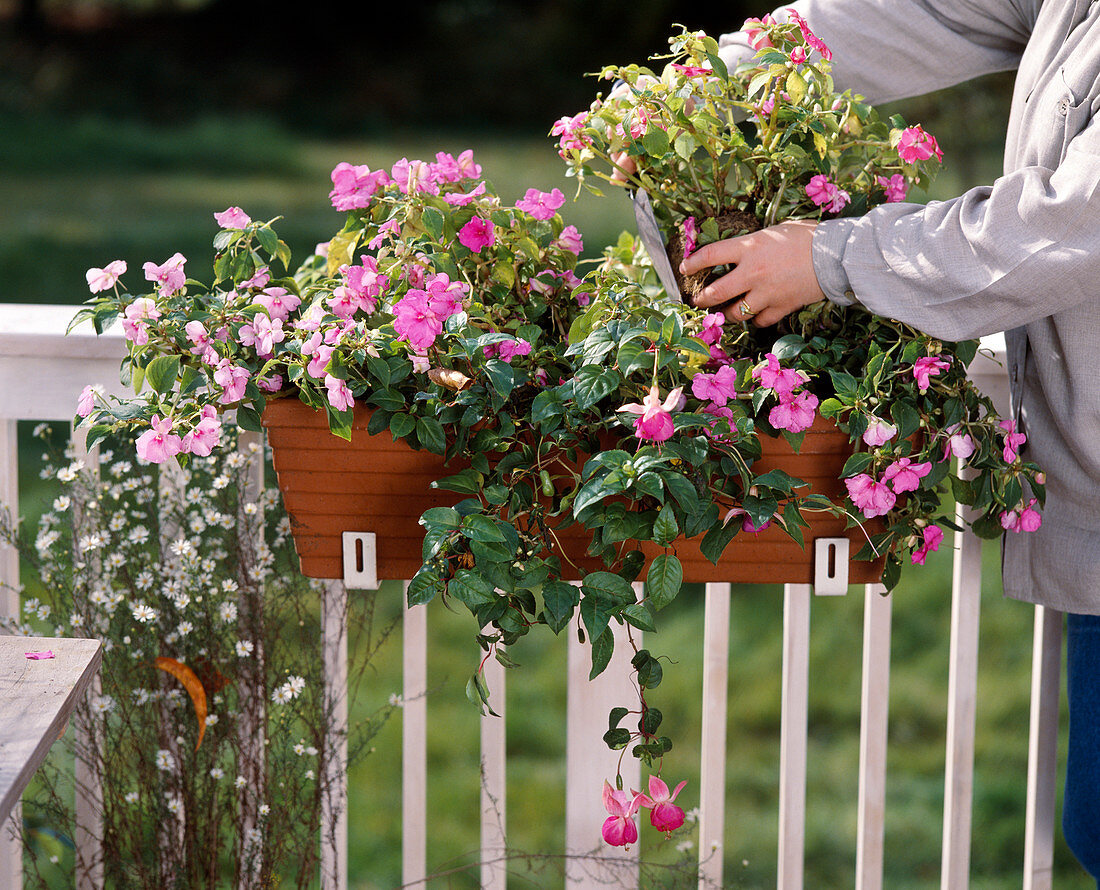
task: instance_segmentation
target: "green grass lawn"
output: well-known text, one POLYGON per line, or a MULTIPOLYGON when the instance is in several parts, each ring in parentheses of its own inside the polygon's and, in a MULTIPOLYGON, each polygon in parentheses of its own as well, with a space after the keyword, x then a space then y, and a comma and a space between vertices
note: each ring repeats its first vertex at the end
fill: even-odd
MULTIPOLYGON (((120 257, 129 263, 128 283, 138 288, 143 261, 161 262, 178 249, 188 257, 190 276, 208 279, 214 212, 236 203, 256 218, 284 214, 279 229, 299 259, 341 227, 343 217, 328 206, 329 170, 341 160, 387 168, 396 159, 471 148, 506 201, 532 187, 572 191, 549 139, 527 136, 429 134, 345 143, 304 141, 264 121, 211 121, 165 131, 89 118, 77 121, 14 118, 0 121, 5 172, 0 185, 0 301, 78 303, 86 297, 84 270, 120 257)), ((886 846, 887 887, 893 890, 938 886, 942 815, 950 572, 949 555, 943 552, 909 575, 895 594, 886 846)), ((726 876, 731 887, 763 888, 775 885, 782 597, 777 587, 740 587, 733 596, 727 776, 726 876)), ((1017 888, 1021 883, 1032 609, 1000 598, 996 545, 989 545, 985 559, 975 786, 973 888, 1017 888)), ((833 888, 854 883, 862 596, 853 590, 847 597, 816 600, 813 605, 806 887, 833 888)), ((477 658, 470 618, 434 605, 430 614, 429 865, 436 871, 471 862, 477 845, 478 717, 462 691, 477 658)), ((509 761, 508 836, 512 848, 555 856, 563 845, 565 640, 525 638, 512 654, 523 668, 509 675, 508 714, 509 761)), ((351 773, 349 872, 353 888, 391 888, 400 882, 400 716, 389 723, 351 773)), ((690 781, 678 802, 697 803, 702 595, 694 588, 681 595, 653 648, 676 659, 653 701, 680 730, 664 773, 690 781)), ((589 256, 632 223, 625 196, 567 204, 562 214, 584 232, 589 256)), ((401 687, 399 633, 382 649, 353 707, 358 719, 372 712, 401 687)), ((533 858, 512 886, 560 886, 554 861, 533 858)), ((1083 890, 1089 885, 1059 840, 1055 878, 1059 890, 1083 890)), ((666 862, 676 860, 675 842, 658 844, 646 830, 642 854, 666 862)), ((390 583, 380 592, 380 611, 397 616, 401 591, 390 583)), ((476 887, 476 873, 436 879, 430 887, 476 887)), ((34 504, 34 450, 24 450, 28 503, 34 504)), ((967 184, 948 172, 936 190, 940 197, 967 184)))

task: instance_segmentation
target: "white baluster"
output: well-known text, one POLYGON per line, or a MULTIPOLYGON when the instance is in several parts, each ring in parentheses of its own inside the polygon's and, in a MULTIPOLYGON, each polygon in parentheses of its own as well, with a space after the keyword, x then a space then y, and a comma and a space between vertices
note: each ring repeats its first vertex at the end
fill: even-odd
MULTIPOLYGON (((427 798, 426 757, 427 624, 425 604, 408 607, 406 594, 403 630, 403 696, 404 700, 402 726, 403 763, 402 780, 403 884, 413 884, 423 881, 426 876, 426 832, 427 798)), ((407 581, 404 587, 407 594, 407 581)))
POLYGON ((778 856, 778 874, 777 887, 781 890, 801 890, 803 885, 804 859, 808 701, 809 643, 811 584, 786 584, 784 588, 784 622, 781 718, 778 856))
POLYGON ((886 772, 889 705, 892 600, 882 585, 868 584, 865 588, 861 709, 856 886, 857 890, 881 890, 883 879, 886 772))
POLYGON ((729 669, 730 605, 731 585, 727 583, 712 583, 705 586, 701 750, 699 843, 700 887, 721 887, 723 871, 726 757, 727 690, 729 669))
MULTIPOLYGON (((13 522, 18 516, 18 457, 17 420, 5 419, 0 422, 0 509, 6 509, 13 522)), ((0 824, 0 887, 20 888, 22 884, 22 806, 17 804, 9 817, 0 824)), ((0 607, 0 618, 20 619, 19 574, 19 558, 17 549, 5 543, 0 543, 0 607)))
POLYGON ((321 814, 321 890, 346 890, 348 882, 347 864, 348 816, 347 808, 348 706, 347 633, 347 591, 342 581, 326 581, 322 590, 321 639, 324 668, 324 698, 330 723, 325 734, 325 747, 323 763, 321 814))

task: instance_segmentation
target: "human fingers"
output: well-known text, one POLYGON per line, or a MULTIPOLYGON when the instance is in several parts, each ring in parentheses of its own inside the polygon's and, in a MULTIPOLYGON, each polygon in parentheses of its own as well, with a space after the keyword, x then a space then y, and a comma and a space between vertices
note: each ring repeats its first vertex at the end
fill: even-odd
POLYGON ((720 265, 733 265, 740 261, 742 248, 738 238, 731 238, 714 242, 701 246, 694 251, 681 262, 680 270, 683 275, 690 275, 709 268, 720 265))
POLYGON ((627 176, 632 176, 637 172, 637 168, 633 158, 628 155, 627 151, 612 153, 611 160, 616 167, 613 171, 611 177, 611 181, 625 184, 627 180, 627 176))

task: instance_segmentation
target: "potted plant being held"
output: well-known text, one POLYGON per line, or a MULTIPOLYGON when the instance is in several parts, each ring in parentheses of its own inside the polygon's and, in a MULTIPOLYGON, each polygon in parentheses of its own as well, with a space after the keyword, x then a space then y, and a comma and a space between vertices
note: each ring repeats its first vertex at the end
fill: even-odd
MULTIPOLYGON (((532 189, 514 204, 500 200, 470 156, 439 154, 434 162, 401 160, 385 171, 342 163, 333 172, 332 202, 347 218, 326 249, 296 270, 270 222, 253 221, 238 207, 219 213, 212 284, 187 279, 182 256, 144 269, 150 292, 135 296, 121 287, 119 263, 88 272, 93 297, 80 315, 100 328, 120 319, 130 345, 123 372, 136 384, 136 396, 118 403, 87 389, 78 405, 92 443, 114 430, 136 435, 146 461, 185 460, 216 446, 224 411, 245 429, 258 429, 285 405, 299 403, 334 435, 313 440, 395 444, 427 458, 419 473, 450 498, 444 503, 404 500, 408 513, 420 510, 420 553, 407 594, 412 604, 446 598, 463 603, 473 615, 474 635, 488 658, 537 627, 580 632, 591 646, 593 677, 607 667, 615 644, 612 625, 626 626, 638 701, 614 710, 606 741, 657 768, 673 743, 647 696, 664 674, 636 632, 656 630, 685 579, 684 542, 718 565, 730 542, 768 525, 799 541, 808 515, 822 511, 866 527, 866 555, 885 555, 884 580, 892 586, 905 553, 918 562, 942 538, 939 489, 948 479, 956 496, 976 507, 979 531, 1036 512, 1020 503, 1025 482, 1041 497, 1036 468, 1017 459, 1014 440, 965 378, 964 367, 977 344, 944 344, 894 323, 825 306, 807 309, 775 343, 663 294, 633 239, 624 235, 582 279, 577 272, 582 238, 557 214, 564 196, 532 189), (796 449, 818 414, 834 417, 849 438, 868 448, 844 459, 834 475, 850 496, 836 501, 760 457, 778 432, 796 449), (947 456, 968 452, 973 478, 962 476, 947 456)), ((629 842, 632 816, 648 799, 663 828, 675 827, 677 809, 657 783, 647 798, 607 788, 611 843, 629 842)), ((794 150, 799 120, 776 116, 777 152, 794 150)), ((693 35, 673 45, 710 53, 714 41, 693 35)), ((488 705, 484 683, 476 671, 468 688, 480 706, 488 705)), ((594 142, 606 127, 600 122, 572 132, 594 142)), ((370 531, 369 517, 355 516, 347 527, 370 531)))

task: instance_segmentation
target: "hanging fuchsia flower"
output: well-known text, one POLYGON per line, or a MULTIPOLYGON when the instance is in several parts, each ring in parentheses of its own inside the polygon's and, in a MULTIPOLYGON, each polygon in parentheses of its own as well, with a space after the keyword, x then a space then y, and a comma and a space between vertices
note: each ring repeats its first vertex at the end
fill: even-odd
POLYGON ((214 217, 219 226, 224 229, 243 229, 251 223, 251 218, 240 207, 232 206, 219 213, 215 211, 214 217))
POLYGON ((171 418, 161 419, 159 415, 154 415, 150 423, 151 428, 138 437, 136 444, 136 450, 139 458, 150 463, 162 463, 180 453, 182 444, 181 437, 171 432, 174 423, 171 418))
POLYGON ((127 263, 121 259, 110 262, 105 268, 89 268, 86 273, 86 279, 90 292, 94 294, 114 287, 121 275, 127 271, 127 263))
POLYGON ((895 506, 896 496, 884 482, 877 481, 868 474, 861 474, 844 480, 854 506, 861 510, 866 518, 871 518, 884 515, 895 506))
POLYGON ((918 384, 918 388, 921 393, 926 392, 930 384, 930 377, 937 376, 950 366, 950 359, 945 359, 933 356, 927 356, 916 359, 912 371, 913 375, 918 384))
POLYGON ((887 179, 885 176, 876 176, 876 183, 884 189, 886 202, 890 203, 903 201, 907 194, 908 184, 904 176, 900 173, 896 173, 887 179))
POLYGON ((819 401, 817 397, 808 391, 802 391, 796 395, 788 397, 781 397, 779 404, 773 407, 769 413, 769 422, 777 429, 781 429, 794 433, 802 432, 811 427, 814 422, 819 401))
POLYGON ((750 44, 754 50, 772 47, 773 45, 768 35, 768 28, 776 23, 769 13, 762 18, 752 18, 746 19, 741 29, 745 34, 750 44))
POLYGON ((793 21, 797 23, 801 31, 804 41, 813 49, 817 50, 825 61, 831 61, 832 57, 831 52, 824 42, 813 33, 804 19, 796 10, 788 8, 787 11, 793 21))
POLYGON ((912 564, 924 565, 928 553, 937 551, 944 537, 943 531, 936 525, 925 526, 922 532, 923 541, 920 547, 910 555, 912 564))
POLYGON ((880 447, 895 436, 897 433, 897 427, 882 419, 877 417, 873 417, 869 420, 867 428, 863 434, 862 439, 869 447, 880 447))
POLYGON ((605 779, 603 794, 603 803, 609 815, 603 824, 601 832, 606 843, 613 846, 627 846, 638 841, 638 832, 634 817, 638 811, 642 795, 629 793, 623 790, 614 790, 605 779))
POLYGON ((564 203, 564 195, 559 189, 554 188, 548 193, 532 188, 527 190, 523 199, 516 202, 516 208, 526 212, 535 218, 541 220, 550 220, 564 203))
POLYGON ((999 427, 1005 431, 1003 451, 1003 458, 1006 463, 1012 463, 1019 457, 1019 448, 1026 444, 1027 438, 1025 434, 1017 431, 1015 421, 1011 420, 1005 420, 1000 422, 999 427))
POLYGON ((636 435, 639 439, 657 442, 664 442, 673 435, 674 423, 671 414, 679 409, 682 392, 682 386, 672 390, 662 403, 658 387, 654 384, 641 403, 629 403, 622 406, 617 410, 638 415, 634 425, 636 435))
POLYGON ((943 153, 934 137, 927 133, 919 124, 905 129, 902 133, 897 146, 898 154, 905 163, 916 163, 923 160, 927 160, 934 156, 942 162, 943 153))
POLYGON ((739 516, 743 517, 742 522, 742 529, 744 532, 756 534, 769 528, 772 524, 770 519, 765 521, 758 526, 754 524, 747 511, 740 507, 734 507, 729 510, 723 519, 723 525, 727 524, 733 519, 739 516))
POLYGON ((640 806, 651 810, 650 821, 654 828, 668 834, 682 826, 685 820, 684 810, 672 803, 687 783, 686 779, 680 782, 670 794, 667 784, 658 776, 650 776, 648 784, 648 794, 638 794, 640 806))
POLYGON ((890 464, 884 472, 882 481, 891 485, 895 493, 899 494, 904 492, 917 490, 920 485, 920 479, 928 475, 931 469, 931 462, 915 464, 907 457, 903 457, 890 464))
POLYGON ((461 244, 474 253, 478 253, 484 248, 492 245, 496 240, 494 224, 490 221, 475 215, 461 229, 458 234, 458 238, 461 244))

